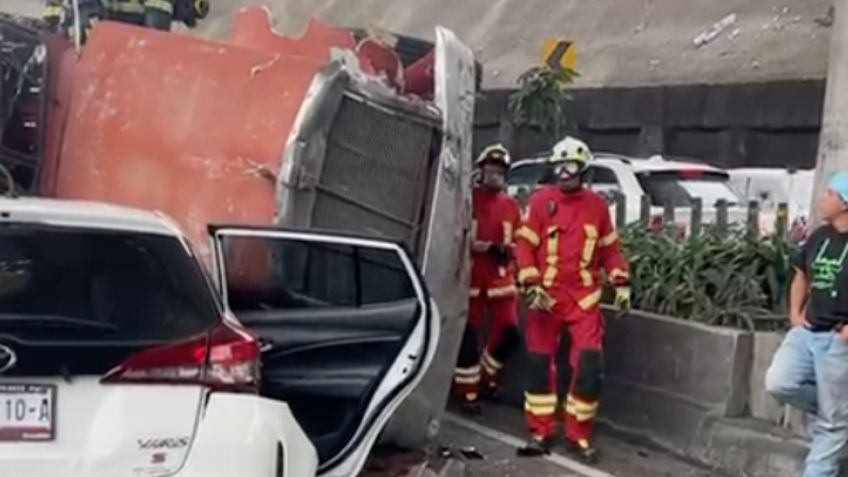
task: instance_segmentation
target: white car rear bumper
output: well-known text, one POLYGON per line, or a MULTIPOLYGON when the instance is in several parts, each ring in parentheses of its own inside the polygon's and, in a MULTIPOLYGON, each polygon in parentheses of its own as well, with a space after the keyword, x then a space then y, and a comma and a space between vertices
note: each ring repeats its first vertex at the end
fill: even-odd
POLYGON ((286 403, 248 395, 213 393, 202 415, 185 465, 175 476, 184 477, 311 477, 316 475, 317 465, 316 451, 295 420, 286 403), (278 458, 278 446, 282 446, 282 474, 279 473, 278 458))

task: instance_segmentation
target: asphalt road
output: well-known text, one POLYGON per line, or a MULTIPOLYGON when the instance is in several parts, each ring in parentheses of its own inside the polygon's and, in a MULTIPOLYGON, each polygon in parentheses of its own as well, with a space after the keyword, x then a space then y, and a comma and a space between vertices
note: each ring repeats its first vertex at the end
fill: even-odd
POLYGON ((624 441, 600 431, 596 440, 602 455, 597 467, 588 467, 566 455, 559 443, 548 458, 528 459, 515 457, 516 448, 523 440, 523 417, 518 409, 489 404, 481 418, 470 419, 451 412, 443 421, 437 443, 426 453, 416 455, 402 454, 378 456, 362 477, 612 477, 726 477, 721 474, 682 461, 661 451, 624 441))

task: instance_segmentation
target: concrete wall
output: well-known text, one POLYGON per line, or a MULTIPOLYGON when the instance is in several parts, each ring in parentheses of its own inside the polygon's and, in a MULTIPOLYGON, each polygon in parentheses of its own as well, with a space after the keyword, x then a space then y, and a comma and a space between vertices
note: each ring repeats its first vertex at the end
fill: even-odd
MULTIPOLYGON (((643 157, 654 154, 697 158, 721 167, 787 167, 810 168, 815 165, 824 96, 824 82, 820 80, 808 80, 712 85, 670 85, 645 87, 577 89, 572 91, 573 100, 566 105, 566 116, 569 122, 568 133, 579 135, 595 150, 643 157)), ((511 148, 514 157, 526 157, 549 149, 558 138, 546 137, 536 129, 509 127, 508 99, 514 90, 490 90, 482 92, 475 111, 475 149, 479 150, 497 140, 511 148)))

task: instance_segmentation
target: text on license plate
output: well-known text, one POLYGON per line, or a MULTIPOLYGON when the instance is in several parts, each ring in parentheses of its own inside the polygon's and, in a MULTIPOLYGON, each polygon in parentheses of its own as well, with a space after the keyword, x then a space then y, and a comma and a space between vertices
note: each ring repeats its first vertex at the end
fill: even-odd
POLYGON ((48 441, 54 439, 54 406, 56 390, 55 386, 32 384, 0 384, 0 442, 48 441))

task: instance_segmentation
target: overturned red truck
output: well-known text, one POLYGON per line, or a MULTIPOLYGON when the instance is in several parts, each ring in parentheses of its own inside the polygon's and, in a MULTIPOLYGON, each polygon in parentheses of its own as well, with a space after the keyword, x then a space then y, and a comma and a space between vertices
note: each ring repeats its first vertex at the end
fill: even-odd
POLYGON ((236 13, 228 40, 218 42, 109 22, 98 23, 79 53, 63 38, 45 34, 33 24, 7 16, 0 19, 0 112, 0 161, 10 173, 18 193, 70 199, 97 200, 164 211, 181 225, 202 255, 208 254, 207 227, 211 222, 336 230, 390 238, 403 242, 415 256, 443 317, 441 351, 419 391, 396 414, 383 439, 405 446, 417 445, 435 432, 447 395, 465 312, 467 292, 471 134, 477 71, 471 52, 448 30, 436 28, 434 48, 405 58, 392 48, 354 31, 310 21, 302 38, 287 38, 273 31, 267 10, 253 7, 236 13))

